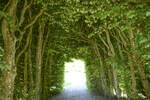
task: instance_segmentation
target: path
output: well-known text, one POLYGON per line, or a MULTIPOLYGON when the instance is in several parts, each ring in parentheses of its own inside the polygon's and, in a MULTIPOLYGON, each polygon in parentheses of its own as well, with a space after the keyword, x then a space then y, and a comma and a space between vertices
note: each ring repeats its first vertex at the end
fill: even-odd
POLYGON ((47 100, 106 100, 104 99, 103 98, 99 96, 93 95, 92 94, 88 92, 87 88, 78 88, 80 87, 76 88, 67 87, 62 94, 60 94, 49 99, 47 100))

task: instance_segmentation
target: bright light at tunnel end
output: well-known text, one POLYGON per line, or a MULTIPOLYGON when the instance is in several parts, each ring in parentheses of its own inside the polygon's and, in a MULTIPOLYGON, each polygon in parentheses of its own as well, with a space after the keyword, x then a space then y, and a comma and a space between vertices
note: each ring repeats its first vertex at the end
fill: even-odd
POLYGON ((85 69, 85 65, 84 61, 76 59, 72 59, 73 62, 66 62, 65 65, 65 88, 76 88, 81 89, 82 88, 86 88, 86 82, 85 69))

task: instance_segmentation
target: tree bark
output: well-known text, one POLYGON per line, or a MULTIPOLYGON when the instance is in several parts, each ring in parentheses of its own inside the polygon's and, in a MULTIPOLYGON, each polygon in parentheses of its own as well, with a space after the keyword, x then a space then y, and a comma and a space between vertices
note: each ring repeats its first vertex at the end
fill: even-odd
MULTIPOLYGON (((15 57, 16 50, 15 45, 16 47, 15 31, 16 30, 12 28, 4 18, 2 21, 2 32, 4 43, 4 60, 9 67, 9 69, 7 70, 2 71, 2 79, 0 85, 0 100, 13 100, 13 94, 14 86, 14 82, 16 75, 15 57)), ((18 0, 11 0, 10 3, 10 4, 6 11, 7 11, 8 16, 10 16, 11 20, 13 23, 14 25, 16 22, 16 12, 18 0)))
POLYGON ((29 92, 30 96, 30 100, 34 100, 33 86, 34 86, 33 76, 32 63, 31 52, 30 47, 28 52, 29 66, 29 71, 30 83, 30 87, 29 92))
POLYGON ((42 51, 43 37, 44 27, 44 23, 40 23, 40 20, 39 23, 39 30, 38 41, 36 53, 36 100, 40 100, 41 88, 41 73, 42 59, 42 51))
POLYGON ((138 69, 138 70, 142 83, 145 93, 148 99, 150 100, 150 84, 147 78, 146 77, 144 69, 140 56, 136 54, 135 57, 136 58, 137 58, 136 64, 138 69))
POLYGON ((50 80, 48 77, 48 76, 50 73, 49 72, 49 68, 46 67, 50 67, 49 64, 50 59, 50 55, 48 53, 46 59, 44 66, 43 68, 42 66, 43 70, 43 80, 42 85, 43 83, 42 87, 43 85, 42 90, 42 100, 46 99, 47 94, 49 90, 48 85, 49 82, 46 80, 50 80))
MULTIPOLYGON (((150 99, 150 86, 149 88, 150 84, 147 78, 146 77, 144 69, 140 55, 137 53, 136 49, 136 45, 133 39, 135 38, 134 35, 133 31, 131 30, 129 30, 129 35, 131 46, 132 50, 133 49, 132 53, 133 51, 133 55, 135 62, 136 63, 140 78, 141 78, 141 80, 145 93, 146 94, 148 99, 150 99)), ((127 25, 130 26, 130 25, 127 21, 127 25)))
POLYGON ((113 98, 114 97, 113 88, 113 75, 111 73, 112 69, 108 69, 108 77, 110 82, 108 83, 110 83, 109 92, 109 98, 113 98))
POLYGON ((137 94, 136 85, 136 81, 134 69, 133 62, 131 57, 128 53, 129 64, 131 73, 132 85, 133 95, 135 96, 139 96, 137 94))
MULTIPOLYGON (((118 78, 117 71, 114 65, 112 65, 113 69, 113 73, 115 86, 117 96, 120 97, 121 95, 121 90, 119 86, 119 82, 118 78)), ((116 53, 115 55, 115 51, 110 39, 109 31, 107 29, 106 31, 106 35, 108 44, 111 52, 109 56, 115 57, 116 53)))
POLYGON ((99 75, 100 79, 101 83, 100 81, 101 84, 100 84, 104 92, 104 96, 106 96, 107 92, 107 88, 106 85, 107 87, 105 77, 105 71, 103 65, 102 59, 99 49, 97 45, 96 40, 92 40, 93 45, 95 53, 95 56, 96 54, 99 60, 99 66, 100 64, 99 69, 99 75))
POLYGON ((21 99, 26 100, 27 98, 27 87, 28 89, 27 84, 27 77, 28 77, 27 73, 28 69, 27 71, 28 59, 28 52, 25 53, 24 64, 24 85, 23 98, 21 99))

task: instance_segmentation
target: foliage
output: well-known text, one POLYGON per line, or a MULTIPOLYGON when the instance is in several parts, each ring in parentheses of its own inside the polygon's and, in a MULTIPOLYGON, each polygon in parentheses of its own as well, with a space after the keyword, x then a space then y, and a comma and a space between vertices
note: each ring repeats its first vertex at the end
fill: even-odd
MULTIPOLYGON (((150 90, 148 87, 150 83, 150 65, 149 61, 150 57, 150 29, 149 25, 150 21, 150 9, 149 2, 145 0, 144 1, 138 0, 103 0, 99 1, 95 0, 90 1, 88 0, 68 0, 64 1, 52 0, 28 0, 18 1, 16 11, 16 12, 12 17, 8 11, 11 6, 7 6, 11 0, 1 0, 4 2, 0 4, 0 25, 2 28, 4 20, 8 23, 6 30, 9 34, 0 34, 0 72, 5 72, 10 67, 4 62, 3 56, 8 56, 1 47, 7 47, 6 43, 11 41, 5 41, 10 37, 15 40, 15 63, 17 71, 17 75, 15 79, 14 90, 14 100, 33 98, 31 94, 32 92, 35 99, 36 88, 37 82, 36 77, 39 75, 37 70, 38 56, 42 56, 41 60, 42 64, 40 65, 41 71, 41 82, 39 94, 41 94, 41 99, 44 100, 46 97, 55 95, 60 93, 63 91, 64 81, 64 62, 68 62, 72 58, 83 59, 86 63, 86 70, 87 84, 88 88, 91 92, 95 92, 100 95, 113 96, 115 95, 120 98, 118 91, 125 94, 129 97, 126 99, 141 99, 138 94, 141 93, 149 99, 150 97, 150 90), (41 52, 37 54, 38 46, 37 41, 40 40, 39 35, 42 31, 41 40, 41 52), (113 89, 116 93, 111 93, 113 89)), ((0 28, 0 33, 4 32, 3 29, 0 28)))
POLYGON ((3 55, 4 49, 3 51, 2 47, 0 47, 0 70, 2 70, 0 71, 9 70, 9 66, 4 62, 6 61, 3 61, 3 55))

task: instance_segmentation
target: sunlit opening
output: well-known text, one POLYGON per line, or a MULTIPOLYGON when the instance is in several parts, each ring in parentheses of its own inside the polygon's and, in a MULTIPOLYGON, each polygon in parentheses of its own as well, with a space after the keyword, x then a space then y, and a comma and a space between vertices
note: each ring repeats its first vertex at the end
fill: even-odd
POLYGON ((66 62, 65 65, 65 89, 68 88, 76 88, 77 89, 86 88, 86 82, 85 69, 85 65, 83 61, 82 60, 72 59, 73 62, 66 62))

